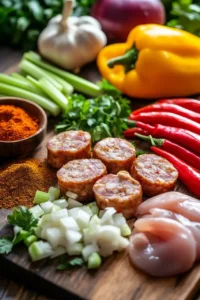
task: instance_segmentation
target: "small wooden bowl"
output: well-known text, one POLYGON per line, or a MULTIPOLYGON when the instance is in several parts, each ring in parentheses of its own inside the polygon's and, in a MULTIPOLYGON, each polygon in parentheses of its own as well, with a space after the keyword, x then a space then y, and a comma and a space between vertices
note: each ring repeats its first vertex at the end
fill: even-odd
POLYGON ((30 101, 15 97, 0 97, 0 105, 4 104, 5 105, 14 105, 20 107, 25 110, 25 111, 38 119, 39 119, 39 128, 37 132, 33 135, 27 138, 21 140, 13 141, 0 141, 0 157, 18 157, 27 154, 31 152, 40 144, 44 137, 46 132, 47 124, 47 117, 45 111, 38 105, 30 101))

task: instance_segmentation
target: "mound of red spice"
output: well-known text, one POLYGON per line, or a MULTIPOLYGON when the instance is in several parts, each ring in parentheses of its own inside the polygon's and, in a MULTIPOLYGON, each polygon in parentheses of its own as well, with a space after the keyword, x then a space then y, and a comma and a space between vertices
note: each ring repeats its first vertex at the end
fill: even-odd
POLYGON ((0 105, 0 141, 14 141, 24 139, 35 134, 38 131, 39 125, 38 126, 39 120, 34 117, 33 117, 26 112, 26 111, 19 107, 12 105, 0 105))

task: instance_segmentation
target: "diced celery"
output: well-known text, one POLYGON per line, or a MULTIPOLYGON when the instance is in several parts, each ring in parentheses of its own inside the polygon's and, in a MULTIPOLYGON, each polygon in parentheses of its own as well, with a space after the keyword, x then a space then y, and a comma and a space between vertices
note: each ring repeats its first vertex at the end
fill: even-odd
POLYGON ((93 252, 99 252, 99 248, 97 244, 96 243, 92 243, 94 244, 88 245, 87 246, 83 248, 82 253, 82 254, 84 261, 86 261, 87 263, 88 259, 93 252))
POLYGON ((33 242, 37 241, 37 236, 33 235, 31 235, 27 237, 24 241, 25 244, 28 248, 33 242))
POLYGON ((100 267, 102 262, 100 255, 96 252, 94 252, 89 256, 88 261, 88 269, 96 269, 100 267))
POLYGON ((50 213, 53 206, 53 203, 50 201, 46 201, 48 202, 41 203, 40 205, 45 214, 50 213))
POLYGON ((96 207, 97 206, 96 202, 92 202, 87 205, 91 208, 94 206, 96 207))
POLYGON ((41 238, 42 227, 41 226, 37 226, 34 230, 35 234, 38 238, 41 238))
POLYGON ((80 231, 79 227, 76 221, 71 217, 67 217, 60 219, 60 224, 59 224, 63 229, 68 230, 80 231))
POLYGON ((32 243, 30 247, 29 246, 28 251, 31 257, 32 261, 37 261, 48 257, 52 255, 53 254, 53 250, 51 246, 48 242, 39 241, 35 241, 37 242, 32 243))
POLYGON ((52 196, 54 200, 57 200, 59 198, 60 194, 60 189, 54 187, 50 187, 48 191, 48 193, 52 196))
POLYGON ((77 200, 78 196, 77 194, 70 191, 67 191, 66 196, 75 200, 76 198, 77 200))
POLYGON ((93 214, 93 215, 97 215, 98 217, 99 212, 99 208, 97 206, 93 206, 92 205, 91 210, 93 214))
POLYGON ((57 205, 58 206, 62 209, 63 208, 67 208, 68 206, 68 202, 64 199, 59 199, 54 201, 53 200, 53 204, 57 205))
POLYGON ((37 218, 41 217, 44 213, 40 206, 41 205, 37 205, 33 207, 28 210, 33 214, 33 216, 37 218))
POLYGON ((54 258, 64 254, 67 252, 65 248, 63 247, 59 247, 54 250, 52 256, 51 254, 51 258, 54 258))
POLYGON ((68 255, 72 256, 73 255, 81 255, 83 247, 83 244, 81 243, 76 243, 68 245, 67 250, 68 255))
POLYGON ((40 204, 48 201, 50 197, 50 194, 48 193, 37 190, 34 198, 33 203, 38 204, 40 204))
POLYGON ((123 224, 120 228, 122 237, 123 236, 129 236, 131 234, 131 230, 129 226, 127 225, 129 224, 124 223, 126 224, 123 224))
POLYGON ((79 207, 82 207, 83 205, 83 204, 71 198, 68 198, 68 209, 79 207))

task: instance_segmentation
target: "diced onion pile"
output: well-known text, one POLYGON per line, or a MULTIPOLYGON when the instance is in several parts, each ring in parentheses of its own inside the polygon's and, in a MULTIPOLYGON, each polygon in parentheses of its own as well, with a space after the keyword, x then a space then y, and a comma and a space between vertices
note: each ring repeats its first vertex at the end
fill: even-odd
MULTIPOLYGON (((100 211, 95 202, 85 205, 75 200, 78 196, 71 192, 67 192, 67 200, 63 198, 58 199, 60 194, 59 189, 51 187, 48 193, 37 191, 34 200, 35 206, 30 209, 33 215, 39 219, 38 225, 35 229, 35 235, 28 236, 26 243, 32 261, 37 261, 49 257, 53 258, 66 253, 70 256, 82 256, 84 260, 88 264, 88 268, 98 268, 101 264, 101 257, 106 257, 112 255, 114 251, 121 251, 128 247, 129 241, 125 237, 130 235, 131 231, 125 219, 121 213, 117 213, 115 209, 111 207, 100 211)), ((14 229, 19 231, 19 228, 14 229)))

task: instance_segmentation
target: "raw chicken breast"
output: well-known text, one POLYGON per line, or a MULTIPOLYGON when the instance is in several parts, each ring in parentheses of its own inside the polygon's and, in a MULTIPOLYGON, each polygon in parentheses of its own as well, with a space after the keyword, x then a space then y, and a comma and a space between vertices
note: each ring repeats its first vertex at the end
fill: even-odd
POLYGON ((173 220, 165 218, 141 218, 135 222, 136 233, 133 233, 130 239, 129 252, 130 258, 133 264, 150 275, 157 276, 173 276, 185 272, 191 268, 196 258, 196 244, 191 231, 181 224, 173 220))
POLYGON ((196 247, 197 255, 196 260, 200 260, 200 223, 191 221, 183 216, 179 214, 173 213, 173 212, 162 209, 156 208, 154 208, 150 210, 150 215, 144 215, 145 219, 147 216, 151 217, 149 216, 156 218, 162 218, 160 217, 172 219, 179 222, 180 223, 190 230, 196 242, 196 247))
POLYGON ((163 193, 163 194, 150 198, 141 204, 138 208, 136 212, 136 216, 141 216, 149 213, 151 208, 160 208, 168 210, 182 215, 187 218, 191 220, 191 221, 200 222, 200 201, 194 198, 184 194, 177 192, 172 191, 172 192, 163 193))

